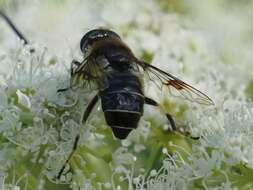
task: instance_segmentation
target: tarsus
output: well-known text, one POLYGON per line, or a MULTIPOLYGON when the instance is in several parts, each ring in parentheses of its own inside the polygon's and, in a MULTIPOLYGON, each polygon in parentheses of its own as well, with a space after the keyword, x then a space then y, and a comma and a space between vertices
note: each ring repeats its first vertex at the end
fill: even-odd
POLYGON ((28 44, 28 42, 26 38, 24 36, 17 28, 8 16, 1 10, 0 11, 0 15, 7 23, 19 38, 24 41, 24 44, 28 44))

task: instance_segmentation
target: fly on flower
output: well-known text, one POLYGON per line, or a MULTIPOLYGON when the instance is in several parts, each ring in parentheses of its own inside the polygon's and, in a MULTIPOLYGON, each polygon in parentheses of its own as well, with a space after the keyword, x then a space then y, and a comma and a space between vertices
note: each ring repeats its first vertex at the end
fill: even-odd
MULTIPOLYGON (((139 121, 143 114, 143 108, 145 104, 155 106, 159 106, 159 103, 144 94, 141 74, 144 73, 148 76, 150 80, 161 86, 178 91, 181 96, 185 99, 202 104, 209 105, 214 105, 213 101, 206 95, 192 86, 174 76, 169 73, 138 59, 127 45, 126 45, 118 34, 110 30, 104 29, 95 29, 86 33, 81 40, 80 47, 84 57, 83 61, 79 62, 74 60, 71 65, 71 88, 82 85, 83 86, 89 86, 92 82, 97 88, 97 93, 89 103, 82 117, 82 122, 85 123, 93 108, 100 98, 106 122, 110 126, 115 137, 121 139, 125 139, 133 129, 136 129, 139 121)), ((59 173, 58 177, 59 179, 64 170, 66 165, 71 158, 77 146, 79 139, 79 135, 77 135, 74 144, 73 150, 66 161, 59 173)), ((165 114, 173 130, 176 130, 176 126, 172 116, 168 113, 165 114)), ((58 91, 66 90, 65 88, 58 91)))
MULTIPOLYGON (((79 62, 74 60, 71 65, 71 77, 70 88, 81 87, 87 87, 91 85, 95 86, 97 90, 97 94, 93 98, 88 105, 82 117, 82 123, 84 124, 98 101, 101 100, 102 108, 106 122, 110 126, 115 137, 119 139, 125 139, 133 129, 136 129, 139 121, 143 114, 143 109, 145 104, 158 107, 159 103, 149 97, 146 96, 143 90, 144 86, 142 79, 143 73, 151 81, 158 85, 178 92, 182 98, 201 104, 210 105, 214 104, 210 98, 202 92, 171 74, 156 67, 142 60, 138 59, 118 34, 110 30, 104 29, 95 29, 86 33, 81 40, 80 47, 83 54, 83 61, 79 62)), ((57 177, 59 179, 77 147, 79 139, 79 134, 75 139, 73 149, 57 177)), ((177 130, 175 123, 172 117, 169 113, 165 114, 171 126, 172 130, 177 130)), ((60 89, 59 92, 69 89, 60 89)), ((26 42, 25 38, 18 36, 26 42)), ((19 34, 16 28, 15 33, 19 34)))
MULTIPOLYGON (((159 103, 148 97, 143 93, 142 73, 146 74, 150 80, 171 90, 176 90, 185 99, 201 104, 212 105, 213 101, 206 95, 192 86, 172 75, 135 57, 135 56, 131 50, 123 41, 118 34, 110 30, 104 29, 95 29, 86 33, 81 40, 80 45, 81 50, 84 56, 84 60, 82 62, 74 61, 72 62, 71 71, 71 87, 82 85, 89 86, 92 82, 97 88, 98 93, 92 100, 83 116, 83 122, 85 122, 92 109, 99 99, 101 99, 102 108, 107 123, 111 128, 115 136, 120 139, 125 139, 132 130, 137 128, 139 120, 143 114, 143 110, 144 104, 155 106, 159 106, 159 103)), ((166 113, 166 115, 171 125, 173 130, 177 130, 175 124, 170 114, 166 113)))

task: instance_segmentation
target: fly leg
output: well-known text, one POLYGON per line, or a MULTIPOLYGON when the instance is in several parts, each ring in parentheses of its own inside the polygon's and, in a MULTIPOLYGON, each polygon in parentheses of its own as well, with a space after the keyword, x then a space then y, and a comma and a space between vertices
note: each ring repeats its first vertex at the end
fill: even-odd
MULTIPOLYGON (((191 137, 190 138, 194 140, 197 140, 201 137, 193 137, 189 135, 191 134, 188 134, 190 133, 186 131, 182 131, 177 129, 173 118, 169 113, 165 113, 166 117, 168 120, 171 126, 173 131, 177 131, 182 134, 186 136, 190 136, 191 137)), ((158 107, 159 105, 156 101, 150 98, 146 97, 145 98, 145 102, 146 104, 158 107)))
MULTIPOLYGON (((71 64, 71 68, 70 72, 71 76, 72 77, 74 73, 73 69, 73 65, 80 66, 81 64, 82 63, 76 60, 72 60, 71 64)), ((70 87, 59 89, 57 90, 58 94, 59 92, 63 92, 68 90, 71 89, 71 84, 70 87)))
POLYGON ((28 44, 28 42, 26 38, 24 36, 17 28, 11 20, 4 12, 0 10, 0 15, 6 22, 14 32, 20 39, 24 41, 24 44, 28 44))
MULTIPOLYGON (((75 138, 75 139, 72 150, 64 164, 59 172, 57 176, 57 179, 61 179, 60 178, 64 170, 74 154, 75 150, 76 151, 80 137, 80 134, 77 134, 75 138)), ((83 123, 84 125, 87 120, 89 116, 97 102, 99 97, 98 98, 98 93, 89 103, 82 117, 82 125, 83 123)))
MULTIPOLYGON (((12 21, 4 12, 0 10, 0 17, 2 17, 10 27, 13 31, 19 38, 21 40, 23 40, 25 45, 29 44, 28 40, 26 38, 18 29, 12 21)), ((35 49, 31 48, 30 51, 30 53, 34 53, 35 51, 35 49)))
MULTIPOLYGON (((176 131, 177 129, 173 118, 169 113, 165 113, 166 117, 168 120, 172 128, 172 130, 176 131)), ((146 97, 145 98, 145 102, 146 104, 158 107, 159 105, 156 101, 150 98, 146 97)))

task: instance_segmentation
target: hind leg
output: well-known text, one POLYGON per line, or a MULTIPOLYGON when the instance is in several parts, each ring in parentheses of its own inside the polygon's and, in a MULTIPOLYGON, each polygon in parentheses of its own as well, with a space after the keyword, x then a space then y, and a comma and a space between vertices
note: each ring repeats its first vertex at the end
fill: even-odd
MULTIPOLYGON (((177 128, 174 121, 173 117, 168 113, 165 113, 166 117, 168 120, 171 126, 173 131, 177 131, 182 134, 186 136, 190 136, 191 139, 197 140, 201 137, 193 137, 189 135, 191 134, 187 131, 177 129, 177 128)), ((145 98, 145 102, 146 104, 158 107, 159 105, 156 101, 150 98, 146 97, 145 98)))
MULTIPOLYGON (((166 117, 168 120, 172 128, 172 130, 176 131, 177 129, 173 118, 169 113, 165 113, 166 117)), ((151 105, 157 107, 160 105, 154 100, 150 98, 146 97, 145 98, 145 103, 149 105, 151 105)))

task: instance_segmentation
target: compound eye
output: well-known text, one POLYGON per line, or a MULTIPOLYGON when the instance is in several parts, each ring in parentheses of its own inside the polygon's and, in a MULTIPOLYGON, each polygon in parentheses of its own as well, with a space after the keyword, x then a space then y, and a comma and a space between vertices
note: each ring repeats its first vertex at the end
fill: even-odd
POLYGON ((99 38, 105 37, 108 36, 106 32, 105 34, 105 32, 101 30, 102 31, 94 31, 94 32, 90 34, 89 39, 92 40, 99 38))
POLYGON ((119 35, 112 31, 105 29, 96 29, 92 30, 86 33, 81 40, 80 45, 81 50, 84 51, 84 50, 87 46, 93 44, 91 43, 98 39, 100 38, 111 37, 119 38, 120 39, 119 35))
POLYGON ((98 30, 93 30, 91 31, 90 31, 84 35, 80 42, 80 47, 83 52, 85 48, 92 43, 95 39, 99 37, 101 32, 98 30))
POLYGON ((90 39, 90 38, 85 35, 81 40, 80 43, 80 48, 82 52, 83 52, 85 48, 89 45, 90 39))

